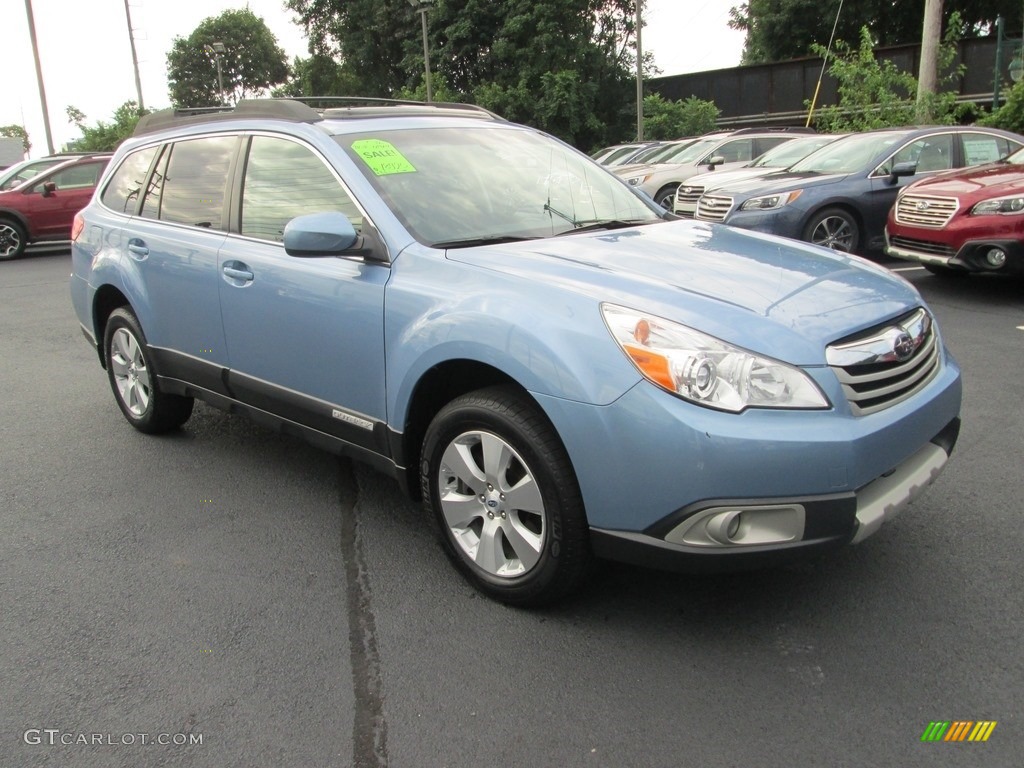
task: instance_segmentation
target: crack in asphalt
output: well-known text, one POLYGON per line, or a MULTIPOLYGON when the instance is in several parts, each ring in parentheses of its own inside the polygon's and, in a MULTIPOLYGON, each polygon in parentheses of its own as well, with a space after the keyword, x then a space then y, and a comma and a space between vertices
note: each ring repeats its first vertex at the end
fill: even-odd
POLYGON ((359 498, 358 489, 350 460, 341 457, 338 462, 338 482, 341 519, 340 544, 346 579, 346 595, 351 664, 355 705, 353 725, 353 755, 352 765, 356 768, 387 768, 388 761, 386 737, 387 727, 383 709, 383 694, 374 616, 372 611, 370 587, 356 517, 356 508, 359 498))

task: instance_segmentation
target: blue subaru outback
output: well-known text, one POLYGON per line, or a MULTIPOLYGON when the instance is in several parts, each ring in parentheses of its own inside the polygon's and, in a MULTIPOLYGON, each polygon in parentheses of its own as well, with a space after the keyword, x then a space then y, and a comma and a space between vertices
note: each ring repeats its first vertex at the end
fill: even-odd
POLYGON ((522 605, 550 602, 581 585, 595 556, 682 569, 728 569, 765 565, 861 541, 918 495, 941 472, 958 437, 961 377, 922 298, 906 281, 854 256, 706 222, 678 221, 580 153, 549 136, 471 106, 344 101, 320 110, 292 100, 252 100, 223 113, 150 115, 119 149, 73 232, 71 300, 129 424, 154 434, 185 425, 197 398, 369 463, 399 480, 436 519, 448 555, 476 587, 499 600, 522 605))

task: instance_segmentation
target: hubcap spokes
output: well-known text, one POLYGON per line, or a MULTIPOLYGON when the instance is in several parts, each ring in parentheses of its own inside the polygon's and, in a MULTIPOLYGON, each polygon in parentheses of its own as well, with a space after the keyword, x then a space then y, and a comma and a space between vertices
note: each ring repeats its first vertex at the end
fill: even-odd
POLYGON ((16 252, 20 244, 20 239, 17 232, 13 228, 8 225, 0 225, 0 253, 4 256, 11 256, 16 252))
POLYGON ((501 438, 489 432, 473 431, 462 434, 450 443, 443 454, 439 471, 439 488, 442 513, 454 539, 466 555, 489 575, 504 577, 519 576, 531 570, 538 562, 544 540, 546 517, 540 491, 532 472, 515 450, 501 438))
POLYGON ((853 239, 853 229, 847 221, 839 217, 830 217, 821 221, 815 229, 812 238, 812 242, 839 251, 850 252, 853 239))
POLYGON ((136 417, 141 417, 147 410, 151 394, 151 384, 148 369, 139 343, 129 331, 123 328, 115 330, 112 340, 111 366, 119 397, 127 409, 136 417))

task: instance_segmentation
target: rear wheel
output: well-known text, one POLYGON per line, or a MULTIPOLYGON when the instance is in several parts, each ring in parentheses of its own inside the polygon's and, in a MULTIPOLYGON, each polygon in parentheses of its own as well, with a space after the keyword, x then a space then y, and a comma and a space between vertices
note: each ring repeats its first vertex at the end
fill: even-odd
POLYGON ((126 418, 136 429, 146 433, 155 434, 170 431, 182 425, 190 417, 194 403, 193 398, 161 393, 152 364, 151 354, 138 321, 132 312, 125 308, 118 308, 109 316, 104 336, 104 350, 109 381, 119 407, 126 418))
POLYGON ((858 225, 852 214, 842 208, 827 208, 817 213, 808 223, 804 231, 803 239, 808 242, 835 250, 848 253, 854 253, 858 247, 860 235, 858 225))
POLYGON ((577 481, 565 450, 549 422, 526 397, 511 387, 492 387, 457 398, 439 411, 425 434, 421 468, 421 483, 426 507, 436 517, 444 547, 457 567, 477 589, 501 601, 522 606, 546 604, 569 593, 583 581, 590 558, 588 529, 577 481))
POLYGON ((0 260, 8 260, 20 257, 24 252, 26 245, 26 234, 24 229, 19 223, 5 219, 0 221, 0 260))

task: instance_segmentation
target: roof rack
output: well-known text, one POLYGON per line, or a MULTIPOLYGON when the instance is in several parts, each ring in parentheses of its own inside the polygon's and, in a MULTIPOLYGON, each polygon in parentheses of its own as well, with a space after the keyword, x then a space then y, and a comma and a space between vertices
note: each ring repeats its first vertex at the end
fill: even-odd
POLYGON ((465 116, 501 120, 500 116, 476 105, 450 102, 424 102, 370 97, 321 97, 272 98, 264 99, 242 99, 234 106, 220 106, 162 110, 143 116, 139 121, 132 135, 139 136, 178 126, 243 118, 263 118, 310 123, 330 118, 376 117, 399 114, 436 114, 440 111, 456 112, 465 116))

